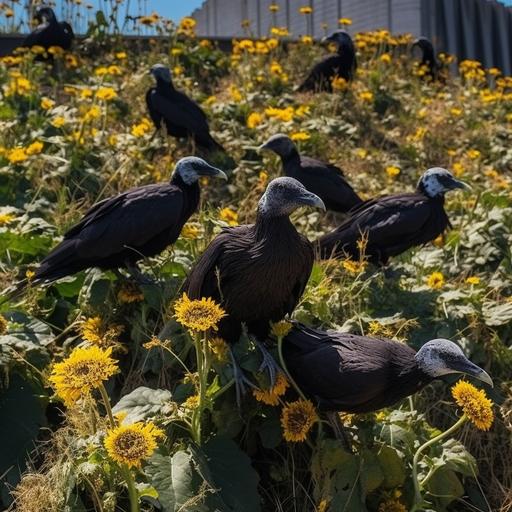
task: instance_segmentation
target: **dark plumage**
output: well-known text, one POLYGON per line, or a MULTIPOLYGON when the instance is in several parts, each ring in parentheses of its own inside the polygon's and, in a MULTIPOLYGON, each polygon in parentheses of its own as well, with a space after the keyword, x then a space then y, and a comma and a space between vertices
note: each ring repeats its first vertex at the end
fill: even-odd
POLYGON ((273 151, 281 157, 284 174, 301 182, 307 189, 320 197, 328 210, 339 212, 346 212, 363 201, 360 198, 346 180, 342 170, 335 166, 306 156, 301 156, 292 140, 287 135, 278 134, 269 138, 260 148, 273 151))
POLYGON ((429 341, 417 352, 405 344, 387 339, 372 338, 330 330, 326 332, 296 324, 283 341, 284 360, 291 375, 303 392, 317 403, 322 411, 341 411, 353 413, 366 413, 390 406, 421 389, 433 380, 448 374, 463 373, 474 377, 492 386, 492 380, 486 372, 469 361, 458 346, 449 340, 439 339, 429 341))
POLYGON ((156 80, 156 86, 149 89, 146 94, 146 101, 150 116, 158 130, 164 122, 168 134, 177 138, 193 138, 197 147, 205 152, 224 151, 223 147, 211 136, 206 115, 196 102, 192 100, 186 95, 175 88, 172 82, 170 70, 161 64, 157 64, 150 69, 156 80))
POLYGON ((441 168, 433 168, 426 171, 420 179, 416 192, 384 196, 364 202, 351 211, 348 219, 335 230, 321 237, 318 241, 321 257, 325 258, 350 256, 354 259, 359 259, 360 255, 357 242, 363 238, 367 239, 365 254, 373 263, 386 264, 389 257, 398 255, 412 247, 422 245, 435 239, 449 227, 450 223, 444 208, 444 192, 457 188, 463 188, 467 185, 453 177, 451 173, 441 168))
POLYGON ((332 92, 332 78, 337 77, 344 78, 347 82, 352 80, 357 67, 354 44, 349 34, 344 30, 338 30, 322 40, 325 42, 334 42, 338 47, 337 53, 327 57, 315 65, 303 83, 299 86, 298 91, 302 92, 311 91, 316 92, 323 91, 332 92))
POLYGON ((212 241, 195 266, 184 286, 184 290, 190 298, 210 297, 222 305, 228 315, 219 323, 219 335, 229 343, 238 341, 244 322, 249 332, 262 340, 268 335, 271 321, 275 323, 294 310, 304 290, 312 269, 314 257, 313 246, 305 237, 298 233, 289 219, 289 215, 298 207, 307 205, 325 208, 320 198, 309 192, 297 181, 291 178, 283 177, 271 181, 259 202, 256 223, 226 229, 212 241))
POLYGON ((40 46, 47 49, 53 46, 58 46, 65 50, 69 50, 74 38, 74 34, 71 26, 66 22, 58 22, 53 10, 49 7, 45 6, 39 6, 35 13, 35 18, 42 23, 37 27, 26 37, 21 46, 30 48, 34 46, 40 46))
POLYGON ((155 184, 135 188, 114 197, 106 199, 94 205, 84 216, 81 221, 66 233, 62 242, 50 252, 37 269, 33 283, 52 281, 88 268, 115 269, 122 267, 132 268, 141 258, 154 256, 176 241, 184 224, 198 207, 199 195, 198 176, 226 176, 223 172, 209 165, 205 161, 195 157, 188 157, 180 160, 177 164, 170 183, 155 184))
POLYGON ((437 77, 440 66, 436 58, 433 46, 430 40, 425 37, 420 37, 414 41, 413 46, 417 46, 421 50, 422 54, 421 65, 427 67, 428 71, 428 76, 435 80, 437 77))

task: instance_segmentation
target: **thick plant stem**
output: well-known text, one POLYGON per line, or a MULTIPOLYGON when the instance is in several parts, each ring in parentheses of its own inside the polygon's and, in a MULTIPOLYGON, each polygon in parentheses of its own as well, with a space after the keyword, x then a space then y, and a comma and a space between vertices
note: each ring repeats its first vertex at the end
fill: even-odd
POLYGON ((205 407, 207 382, 207 375, 209 370, 208 355, 209 348, 207 340, 204 341, 204 351, 201 341, 200 335, 196 332, 194 335, 194 342, 196 354, 197 368, 199 379, 198 406, 194 411, 192 418, 192 434, 195 442, 200 445, 202 441, 201 426, 202 415, 205 407))
POLYGON ((129 497, 130 505, 130 512, 140 512, 139 498, 137 490, 135 486, 135 482, 132 474, 128 466, 124 465, 122 467, 122 473, 124 478, 127 485, 129 497))
POLYGON ((288 370, 284 360, 282 348, 283 340, 283 336, 279 336, 277 345, 278 347, 278 354, 281 367, 285 373, 287 378, 301 398, 304 400, 307 400, 305 396, 299 387, 291 376, 288 370))
MULTIPOLYGON (((422 497, 420 487, 420 483, 418 479, 418 464, 420 455, 428 448, 452 434, 462 426, 468 419, 466 415, 463 415, 454 425, 437 436, 431 439, 419 447, 414 456, 413 461, 413 466, 412 471, 415 494, 415 504, 410 512, 421 510, 422 497)), ((426 478, 422 483, 425 483, 426 478)))
POLYGON ((99 389, 109 420, 111 428, 115 428, 116 424, 113 415, 112 410, 107 392, 103 384, 100 384, 99 389))

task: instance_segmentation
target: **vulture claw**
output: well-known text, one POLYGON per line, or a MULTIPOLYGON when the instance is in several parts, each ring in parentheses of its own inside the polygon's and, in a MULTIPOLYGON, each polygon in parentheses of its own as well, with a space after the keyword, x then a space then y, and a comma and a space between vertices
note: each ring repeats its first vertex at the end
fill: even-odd
POLYGON ((230 355, 233 368, 233 379, 235 384, 236 396, 236 401, 239 410, 241 407, 241 402, 242 396, 246 394, 248 386, 249 387, 254 389, 258 389, 244 374, 238 363, 235 358, 232 349, 230 349, 230 355))
POLYGON ((261 372, 267 370, 269 375, 271 388, 275 386, 277 373, 282 371, 279 366, 274 359, 263 343, 259 342, 258 340, 254 340, 254 342, 259 349, 262 355, 263 359, 258 371, 261 372))
POLYGON ((333 411, 331 411, 326 413, 326 416, 329 423, 334 432, 336 439, 340 441, 342 445, 348 452, 352 453, 351 443, 347 434, 340 420, 338 413, 333 411))

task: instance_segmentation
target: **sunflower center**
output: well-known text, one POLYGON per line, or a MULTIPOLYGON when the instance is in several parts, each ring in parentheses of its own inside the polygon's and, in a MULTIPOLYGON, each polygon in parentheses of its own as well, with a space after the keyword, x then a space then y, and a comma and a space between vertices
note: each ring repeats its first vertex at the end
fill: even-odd
POLYGON ((115 441, 115 449, 119 456, 129 459, 140 459, 144 457, 147 451, 147 444, 145 438, 141 433, 132 431, 127 431, 119 435, 119 436, 115 441))

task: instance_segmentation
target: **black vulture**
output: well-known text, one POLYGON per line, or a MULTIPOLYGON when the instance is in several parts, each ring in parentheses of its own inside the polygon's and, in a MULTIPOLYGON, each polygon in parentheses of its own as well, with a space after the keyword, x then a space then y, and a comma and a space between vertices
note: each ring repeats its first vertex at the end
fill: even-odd
POLYGON ((36 272, 32 283, 36 284, 53 281, 91 267, 116 270, 125 266, 135 277, 142 277, 135 263, 143 258, 157 255, 169 245, 176 241, 184 224, 197 209, 200 195, 198 180, 200 176, 217 176, 227 179, 225 173, 197 157, 187 157, 179 160, 169 183, 153 184, 134 188, 114 197, 108 198, 94 205, 84 216, 79 223, 74 226, 64 235, 64 239, 44 258, 36 272))
POLYGON ((425 37, 420 37, 414 41, 413 46, 419 47, 422 53, 421 66, 425 66, 427 69, 427 73, 434 81, 437 77, 440 66, 435 56, 434 48, 430 40, 425 37))
POLYGON ((71 46, 74 36, 73 30, 69 23, 65 22, 58 22, 54 12, 50 7, 42 5, 37 8, 34 16, 40 23, 24 40, 21 46, 30 48, 34 46, 40 46, 47 49, 53 46, 60 47, 65 50, 69 50, 71 46))
MULTIPOLYGON (((258 340, 265 341, 270 329, 270 322, 275 322, 292 313, 300 299, 308 281, 314 261, 314 248, 307 238, 298 233, 288 217, 297 208, 305 205, 325 209, 323 202, 318 196, 306 190, 302 184, 293 178, 281 177, 271 181, 259 202, 255 224, 227 228, 212 241, 193 268, 182 290, 191 298, 210 297, 222 306, 228 315, 220 321, 218 334, 229 344, 237 342, 242 332, 242 323, 246 326, 248 333, 254 336, 264 356, 262 368, 267 367, 272 381, 275 375, 272 359, 258 340)), ((241 377, 234 361, 238 394, 240 390, 241 377)))
POLYGON ((420 177, 416 192, 383 196, 369 200, 354 208, 347 219, 335 230, 319 238, 318 243, 321 257, 327 259, 331 257, 350 257, 354 259, 360 259, 358 243, 362 238, 366 240, 365 254, 372 263, 385 265, 390 257, 398 255, 412 247, 426 244, 441 235, 451 225, 444 209, 444 195, 449 190, 469 187, 465 183, 454 178, 452 174, 445 169, 437 167, 428 170, 420 177))
POLYGON ((468 360, 456 344, 446 339, 435 339, 427 342, 417 352, 406 344, 386 339, 373 338, 330 330, 324 331, 307 327, 300 324, 295 324, 283 341, 283 357, 288 370, 302 392, 315 401, 321 411, 340 411, 352 413, 367 413, 391 406, 400 400, 418 391, 435 379, 451 374, 466 374, 493 386, 492 380, 485 371, 468 360))
POLYGON ((284 174, 300 181, 307 189, 320 197, 328 210, 339 212, 346 212, 362 202, 362 201, 344 177, 343 171, 334 165, 320 161, 310 157, 300 155, 293 141, 287 136, 283 134, 276 134, 268 139, 259 149, 271 150, 281 157, 284 174))
POLYGON ((198 148, 209 153, 217 151, 224 152, 223 147, 211 136, 206 115, 199 105, 183 93, 174 88, 170 70, 162 64, 155 64, 150 71, 156 80, 156 86, 149 89, 146 94, 146 101, 150 116, 157 130, 161 128, 162 122, 165 124, 168 134, 177 138, 193 138, 198 148))
POLYGON ((336 77, 342 78, 348 82, 353 79, 357 66, 354 44, 349 34, 344 30, 338 30, 329 36, 323 39, 323 42, 332 42, 336 44, 338 49, 336 54, 328 56, 314 66, 305 80, 299 87, 298 91, 303 92, 310 91, 317 92, 321 91, 332 92, 332 80, 336 77))

